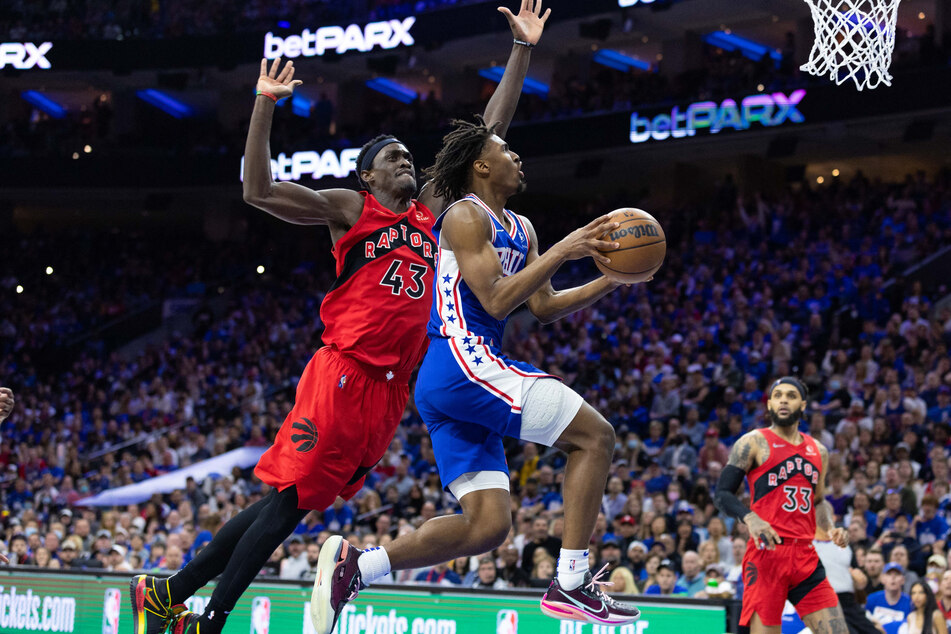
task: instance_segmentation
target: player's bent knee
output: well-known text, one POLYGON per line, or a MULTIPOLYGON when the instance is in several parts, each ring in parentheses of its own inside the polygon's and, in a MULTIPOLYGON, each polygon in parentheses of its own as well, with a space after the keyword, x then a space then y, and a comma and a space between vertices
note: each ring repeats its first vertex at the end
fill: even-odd
POLYGON ((607 455, 609 459, 613 454, 616 437, 614 429, 608 421, 590 405, 585 402, 559 440, 558 447, 565 451, 572 451, 578 449, 589 451, 595 451, 607 455))
POLYGON ((512 525, 508 479, 505 473, 497 471, 482 471, 463 474, 451 482, 449 486, 450 491, 460 501, 467 524, 470 539, 480 544, 483 552, 501 544, 508 535, 512 525))

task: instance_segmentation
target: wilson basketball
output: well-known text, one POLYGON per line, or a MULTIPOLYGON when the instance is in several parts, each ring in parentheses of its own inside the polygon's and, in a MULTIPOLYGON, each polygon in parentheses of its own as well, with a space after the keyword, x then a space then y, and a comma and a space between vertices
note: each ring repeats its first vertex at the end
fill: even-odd
POLYGON ((666 254, 666 237, 663 228, 655 218, 643 210, 632 208, 623 208, 611 212, 612 219, 621 225, 601 239, 619 243, 619 248, 600 252, 612 260, 608 265, 596 261, 598 268, 606 275, 624 283, 636 283, 645 281, 657 272, 662 265, 666 254))

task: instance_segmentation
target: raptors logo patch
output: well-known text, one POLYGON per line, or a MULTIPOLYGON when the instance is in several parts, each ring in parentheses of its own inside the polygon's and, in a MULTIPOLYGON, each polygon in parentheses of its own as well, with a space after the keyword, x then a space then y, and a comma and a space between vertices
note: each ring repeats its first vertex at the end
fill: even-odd
POLYGON ((318 440, 318 433, 315 425, 309 418, 303 418, 292 423, 292 429, 300 431, 290 436, 291 442, 295 444, 297 452, 308 452, 314 449, 318 440))
POLYGON ((753 562, 748 562, 745 569, 744 574, 745 585, 749 587, 755 584, 758 578, 758 570, 756 566, 753 562))

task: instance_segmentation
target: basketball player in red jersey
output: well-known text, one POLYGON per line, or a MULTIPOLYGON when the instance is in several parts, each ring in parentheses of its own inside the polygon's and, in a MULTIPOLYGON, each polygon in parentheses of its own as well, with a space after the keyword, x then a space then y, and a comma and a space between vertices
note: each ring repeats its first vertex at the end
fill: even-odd
POLYGON ((751 535, 742 564, 744 591, 740 625, 749 625, 751 634, 777 634, 781 632, 782 612, 787 599, 793 604, 806 625, 815 634, 847 634, 848 629, 836 595, 826 578, 825 571, 813 546, 817 525, 823 529, 837 545, 844 547, 848 542, 847 530, 834 527, 832 508, 825 499, 825 481, 829 456, 825 447, 797 429, 808 399, 806 387, 795 377, 782 377, 771 386, 767 406, 772 426, 746 433, 735 444, 717 485, 715 503, 719 510, 743 522, 751 535), (745 475, 748 481, 753 509, 745 506, 735 495, 745 475))
MULTIPOLYGON (((324 510, 339 496, 349 499, 360 490, 367 474, 387 450, 408 400, 408 379, 427 349, 426 325, 431 306, 435 245, 431 227, 446 203, 426 188, 414 199, 417 187, 413 159, 408 149, 393 136, 376 137, 363 147, 357 159, 358 178, 367 191, 332 189, 316 191, 289 182, 272 182, 268 141, 274 105, 300 85, 290 61, 281 69, 278 59, 269 68, 263 59, 246 148, 244 200, 289 223, 328 225, 333 243, 337 279, 321 304, 325 346, 313 356, 299 380, 294 408, 285 420, 272 447, 261 458, 254 473, 274 488, 267 496, 236 515, 186 567, 167 580, 140 574, 131 581, 134 634, 163 634, 170 623, 172 634, 218 634, 239 599, 272 553, 311 509, 324 510), (223 575, 202 615, 188 612, 178 605, 218 575, 223 575)), ((501 6, 514 35, 514 46, 502 79, 483 116, 498 123, 503 133, 511 122, 528 65, 530 50, 538 41, 551 10, 541 14, 541 0, 523 0, 518 15, 501 6)))

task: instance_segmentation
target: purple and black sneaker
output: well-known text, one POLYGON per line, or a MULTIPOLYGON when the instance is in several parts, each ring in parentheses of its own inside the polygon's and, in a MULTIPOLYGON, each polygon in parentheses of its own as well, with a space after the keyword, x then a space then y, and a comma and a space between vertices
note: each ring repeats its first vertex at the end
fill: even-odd
POLYGON ((540 604, 542 612, 554 618, 610 625, 621 625, 634 622, 639 618, 640 612, 635 606, 619 602, 604 593, 600 586, 612 584, 598 580, 606 571, 607 564, 593 577, 590 571, 586 573, 583 583, 575 589, 564 590, 559 583, 556 575, 540 604))
POLYGON ((330 634, 333 630, 340 614, 347 603, 355 599, 361 590, 368 586, 362 583, 358 560, 362 551, 338 536, 331 536, 322 546, 318 562, 318 568, 310 605, 312 623, 316 634, 330 634))

